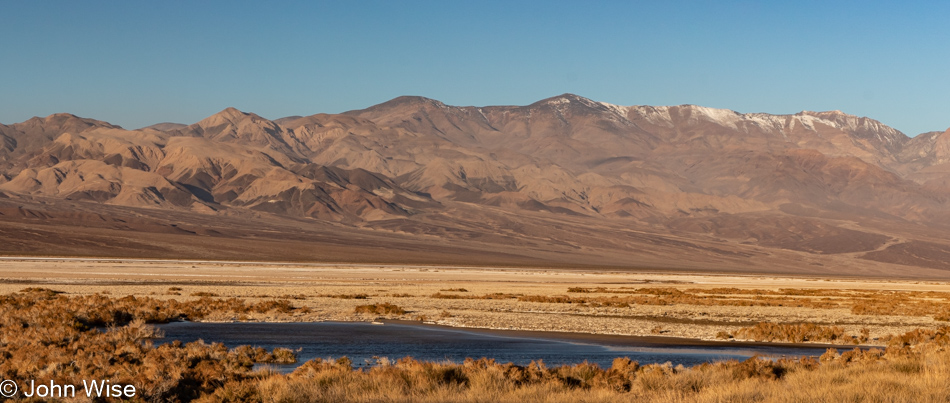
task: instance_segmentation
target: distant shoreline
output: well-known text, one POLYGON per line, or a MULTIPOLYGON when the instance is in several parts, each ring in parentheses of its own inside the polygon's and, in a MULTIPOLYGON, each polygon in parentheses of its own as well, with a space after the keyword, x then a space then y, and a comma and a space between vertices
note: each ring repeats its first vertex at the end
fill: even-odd
POLYGON ((424 327, 430 327, 489 334, 512 337, 521 337, 570 342, 590 342, 600 345, 606 345, 620 347, 649 347, 682 346, 737 347, 747 346, 752 347, 770 346, 777 347, 802 348, 835 348, 840 350, 858 348, 864 349, 875 348, 882 348, 882 345, 854 345, 819 343, 790 343, 776 342, 708 340, 704 339, 667 336, 646 336, 555 331, 541 331, 483 328, 453 326, 404 320, 385 319, 380 321, 385 323, 424 327))

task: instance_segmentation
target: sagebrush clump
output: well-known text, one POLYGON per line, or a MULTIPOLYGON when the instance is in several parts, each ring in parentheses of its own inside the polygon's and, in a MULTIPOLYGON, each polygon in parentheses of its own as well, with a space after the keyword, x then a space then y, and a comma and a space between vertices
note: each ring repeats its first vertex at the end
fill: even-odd
POLYGON ((254 363, 291 363, 296 361, 295 353, 286 349, 265 350, 246 346, 230 349, 219 343, 192 342, 188 343, 175 342, 155 346, 151 340, 162 335, 151 324, 187 319, 193 320, 221 311, 237 313, 294 310, 284 301, 268 301, 256 304, 234 299, 221 300, 206 298, 191 301, 161 300, 134 297, 112 298, 99 295, 70 297, 53 290, 38 288, 28 288, 19 293, 0 296, 0 379, 8 379, 22 384, 29 380, 55 381, 60 384, 81 384, 82 380, 99 379, 136 386, 140 400, 160 402, 189 401, 210 393, 227 382, 247 380, 256 376, 252 369, 254 363))
POLYGON ((404 309, 394 304, 384 302, 384 303, 361 305, 357 306, 353 311, 356 313, 383 315, 403 315, 407 313, 404 309))

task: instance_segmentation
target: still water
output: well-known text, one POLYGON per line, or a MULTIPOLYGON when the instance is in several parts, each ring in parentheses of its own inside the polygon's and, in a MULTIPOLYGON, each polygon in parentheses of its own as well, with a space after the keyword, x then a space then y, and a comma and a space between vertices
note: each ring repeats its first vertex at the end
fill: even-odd
POLYGON ((756 354, 774 357, 821 355, 826 349, 812 347, 758 346, 735 343, 731 345, 694 345, 670 344, 642 339, 619 337, 605 338, 570 336, 556 333, 489 331, 389 323, 381 325, 357 322, 269 323, 203 323, 179 322, 159 326, 166 334, 159 343, 173 340, 219 342, 229 347, 249 345, 267 348, 283 347, 298 350, 298 364, 275 367, 284 373, 313 358, 349 357, 355 366, 366 365, 375 357, 387 357, 394 360, 407 356, 426 361, 463 361, 468 357, 475 358, 488 357, 502 363, 509 362, 524 366, 534 360, 542 360, 549 366, 580 363, 586 361, 608 368, 615 357, 627 357, 642 364, 669 362, 689 366, 702 363, 733 359, 743 360, 756 354))

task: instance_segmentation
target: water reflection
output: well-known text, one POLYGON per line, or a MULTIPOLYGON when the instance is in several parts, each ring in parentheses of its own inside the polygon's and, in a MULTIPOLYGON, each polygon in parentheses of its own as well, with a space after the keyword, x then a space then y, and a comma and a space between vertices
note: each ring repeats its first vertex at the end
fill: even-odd
POLYGON ((553 339, 538 337, 536 333, 529 337, 503 332, 489 332, 460 329, 402 324, 378 325, 356 322, 280 323, 200 323, 180 322, 160 326, 166 336, 161 342, 176 340, 187 342, 201 339, 207 342, 220 342, 229 347, 249 345, 267 348, 283 347, 298 350, 298 365, 277 366, 278 370, 287 371, 312 358, 349 357, 355 365, 366 365, 377 357, 387 357, 393 360, 408 356, 421 360, 462 362, 467 358, 489 357, 498 361, 525 365, 534 360, 542 360, 549 366, 580 363, 586 361, 608 368, 615 357, 628 357, 643 364, 668 362, 689 366, 702 363, 733 359, 743 360, 756 354, 772 356, 821 355, 825 348, 812 348, 734 345, 720 346, 696 345, 665 345, 638 341, 634 338, 616 338, 612 340, 585 340, 574 341, 560 337, 553 339))

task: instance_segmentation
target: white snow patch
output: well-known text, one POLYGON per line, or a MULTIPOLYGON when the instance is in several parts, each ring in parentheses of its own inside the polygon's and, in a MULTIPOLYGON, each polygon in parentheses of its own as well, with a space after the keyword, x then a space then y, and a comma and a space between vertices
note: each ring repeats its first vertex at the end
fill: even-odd
POLYGON ((798 119, 802 125, 803 126, 808 129, 814 131, 816 130, 814 124, 815 120, 816 120, 813 116, 809 115, 800 115, 802 116, 798 116, 798 119))
MULTIPOLYGON (((737 123, 742 117, 742 115, 734 111, 726 109, 719 109, 707 107, 690 105, 691 106, 687 106, 695 112, 699 112, 705 120, 710 121, 734 128, 737 128, 737 123)), ((696 115, 694 112, 691 117, 696 115)))
POLYGON ((691 105, 673 106, 652 106, 642 105, 625 108, 605 103, 599 103, 616 113, 618 108, 623 110, 634 116, 656 125, 673 127, 673 120, 671 114, 672 108, 678 108, 680 114, 689 114, 688 123, 707 121, 735 129, 743 129, 747 131, 755 127, 767 133, 780 133, 787 139, 787 131, 793 130, 799 124, 806 129, 817 132, 816 124, 823 124, 846 132, 869 131, 882 142, 893 143, 903 136, 900 132, 881 123, 870 119, 849 115, 839 111, 819 112, 803 111, 793 115, 775 115, 763 113, 741 113, 730 110, 691 105))
POLYGON ((786 136, 783 129, 787 120, 787 116, 765 114, 761 113, 754 113, 752 114, 742 114, 741 116, 743 120, 748 122, 762 130, 770 133, 779 132, 784 136, 786 136))
POLYGON ((627 114, 630 107, 621 106, 603 102, 599 102, 600 105, 606 108, 610 111, 616 114, 625 119, 627 118, 627 114))
POLYGON ((666 106, 653 106, 644 105, 640 106, 636 106, 630 107, 630 111, 641 117, 648 122, 655 125, 671 127, 673 126, 672 118, 670 114, 670 107, 666 106))
MULTIPOLYGON (((483 109, 479 107, 480 108, 476 108, 476 109, 485 121, 487 122, 489 121, 488 117, 484 114, 483 109)), ((507 111, 506 112, 507 114, 507 111)))

